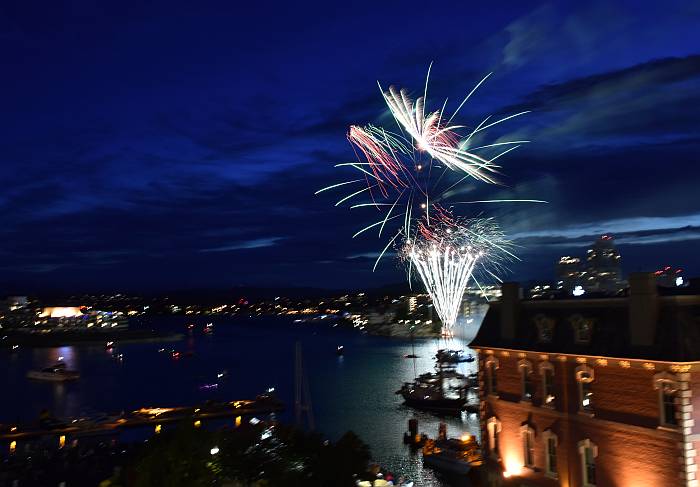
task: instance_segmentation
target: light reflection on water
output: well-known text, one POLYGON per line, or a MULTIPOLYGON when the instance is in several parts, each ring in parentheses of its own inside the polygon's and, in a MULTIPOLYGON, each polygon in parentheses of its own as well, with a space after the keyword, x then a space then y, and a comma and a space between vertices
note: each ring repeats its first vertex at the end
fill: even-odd
MULTIPOLYGON (((401 440, 409 418, 417 417, 420 431, 435 437, 440 420, 447 422, 449 436, 460 436, 463 432, 479 436, 478 417, 465 415, 441 418, 405 407, 395 391, 405 382, 414 378, 414 362, 403 355, 412 353, 410 341, 360 335, 355 332, 312 325, 294 325, 285 320, 262 319, 244 321, 228 319, 215 322, 214 334, 201 334, 199 325, 193 335, 180 342, 117 344, 114 353, 123 353, 124 361, 117 360, 101 346, 83 346, 40 349, 21 349, 18 353, 0 352, 0 367, 8 373, 0 375, 0 390, 12 392, 11 399, 0 404, 0 423, 20 420, 27 422, 35 421, 42 409, 47 408, 59 417, 70 417, 97 411, 109 413, 136 409, 143 406, 168 406, 200 403, 208 399, 227 400, 252 397, 272 386, 289 407, 293 407, 294 375, 294 343, 301 339, 306 372, 309 378, 313 412, 317 429, 334 440, 351 429, 370 445, 375 460, 389 470, 417 481, 417 485, 442 485, 429 469, 423 470, 420 454, 411 454, 401 440), (78 382, 62 384, 32 382, 25 378, 27 370, 52 365, 61 355, 69 368, 79 369, 81 376, 78 382), (200 385, 216 382, 217 372, 228 371, 227 376, 217 389, 201 390, 200 385), (169 353, 158 353, 162 347, 183 351, 182 359, 173 360, 169 353), (336 353, 337 345, 344 345, 346 355, 339 357, 336 353)), ((420 357, 414 360, 418 374, 433 370, 435 350, 446 347, 443 340, 415 340, 415 353, 420 357)), ((185 320, 170 317, 150 324, 185 331, 185 320)), ((465 374, 475 371, 476 363, 462 363, 457 369, 465 374)), ((454 339, 449 348, 466 349, 467 339, 454 339)), ((293 411, 289 410, 282 414, 282 420, 293 421, 293 411)))

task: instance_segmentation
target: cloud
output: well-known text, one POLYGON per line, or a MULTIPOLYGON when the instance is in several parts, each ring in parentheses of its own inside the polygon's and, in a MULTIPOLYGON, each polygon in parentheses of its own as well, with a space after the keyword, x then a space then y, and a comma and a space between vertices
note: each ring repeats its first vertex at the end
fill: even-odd
POLYGON ((275 246, 277 242, 284 239, 284 237, 268 237, 264 238, 260 238, 242 242, 235 244, 222 246, 218 247, 201 249, 200 252, 224 252, 248 249, 253 249, 269 247, 275 246))
POLYGON ((636 217, 616 219, 598 222, 580 223, 559 229, 538 230, 522 232, 511 235, 512 239, 519 239, 537 237, 549 237, 576 238, 593 235, 653 231, 700 227, 700 213, 687 215, 668 217, 636 217))

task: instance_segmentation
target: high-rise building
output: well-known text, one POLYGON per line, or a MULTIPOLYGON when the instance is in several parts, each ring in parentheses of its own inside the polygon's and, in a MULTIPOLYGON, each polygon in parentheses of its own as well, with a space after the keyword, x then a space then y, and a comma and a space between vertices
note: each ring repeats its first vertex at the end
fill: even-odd
POLYGON ((562 256, 556 266, 558 282, 557 280, 557 288, 565 290, 570 294, 577 286, 582 285, 584 272, 582 267, 580 258, 568 256, 562 256))
POLYGON ((583 288, 588 292, 601 292, 614 294, 624 289, 625 285, 622 279, 620 254, 615 246, 613 237, 608 235, 604 235, 599 238, 587 252, 587 268, 583 288))

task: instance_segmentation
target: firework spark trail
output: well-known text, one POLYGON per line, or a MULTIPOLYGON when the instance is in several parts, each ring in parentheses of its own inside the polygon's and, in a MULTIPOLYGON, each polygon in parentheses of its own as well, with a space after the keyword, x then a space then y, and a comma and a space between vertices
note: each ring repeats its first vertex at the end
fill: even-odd
MULTIPOLYGON (((497 119, 489 115, 473 128, 451 123, 459 111, 492 73, 487 74, 470 91, 451 115, 447 113, 447 98, 436 111, 431 111, 427 105, 429 83, 432 67, 430 63, 421 96, 413 100, 406 90, 391 86, 386 91, 378 84, 385 102, 398 128, 395 132, 371 124, 350 126, 347 137, 357 157, 357 162, 337 163, 335 167, 348 166, 362 173, 362 178, 331 185, 316 192, 339 188, 349 191, 334 204, 338 206, 350 200, 349 209, 371 207, 380 213, 380 218, 354 234, 353 238, 372 229, 377 230, 377 238, 390 238, 374 265, 375 270, 379 261, 394 241, 415 242, 428 237, 421 234, 418 222, 424 220, 425 228, 432 228, 434 216, 438 226, 447 223, 440 208, 456 205, 509 202, 538 203, 542 201, 531 199, 510 200, 500 199, 450 202, 462 192, 453 189, 471 177, 480 182, 495 183, 499 167, 494 161, 530 141, 524 140, 485 142, 469 145, 477 133, 528 112, 522 112, 497 119), (363 188, 350 186, 361 183, 363 188), (403 222, 399 224, 398 217, 403 217, 403 222), (459 177, 449 177, 457 172, 459 177)), ((409 260, 409 276, 414 265, 409 260)))
POLYGON ((432 247, 425 249, 420 249, 418 244, 414 244, 408 255, 413 266, 421 279, 432 299, 435 308, 443 324, 443 335, 452 336, 452 331, 457 318, 461 301, 480 254, 474 253, 472 249, 460 249, 432 247))
POLYGON ((437 207, 430 226, 425 218, 418 222, 418 231, 416 237, 405 241, 401 253, 403 257, 416 272, 432 299, 437 313, 443 324, 443 334, 451 337, 458 314, 463 295, 471 279, 478 283, 475 273, 482 271, 492 277, 498 278, 494 271, 502 270, 504 262, 516 258, 509 249, 512 245, 491 218, 462 219, 453 217, 450 212, 437 207))

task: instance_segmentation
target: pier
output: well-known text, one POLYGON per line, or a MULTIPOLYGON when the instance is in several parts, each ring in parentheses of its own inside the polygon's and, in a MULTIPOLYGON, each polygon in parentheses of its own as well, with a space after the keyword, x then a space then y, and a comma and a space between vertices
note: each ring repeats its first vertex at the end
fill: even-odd
POLYGON ((54 421, 54 426, 44 427, 13 425, 0 425, 0 442, 10 442, 10 449, 13 450, 19 440, 31 440, 49 436, 59 436, 59 447, 64 443, 68 434, 73 438, 119 433, 123 429, 152 426, 156 433, 160 432, 160 425, 164 424, 191 421, 195 427, 201 426, 201 421, 229 417, 255 416, 281 412, 284 408, 284 404, 272 395, 266 394, 251 400, 241 400, 187 407, 146 407, 127 413, 119 413, 108 415, 98 421, 87 418, 80 418, 63 421, 54 421))

